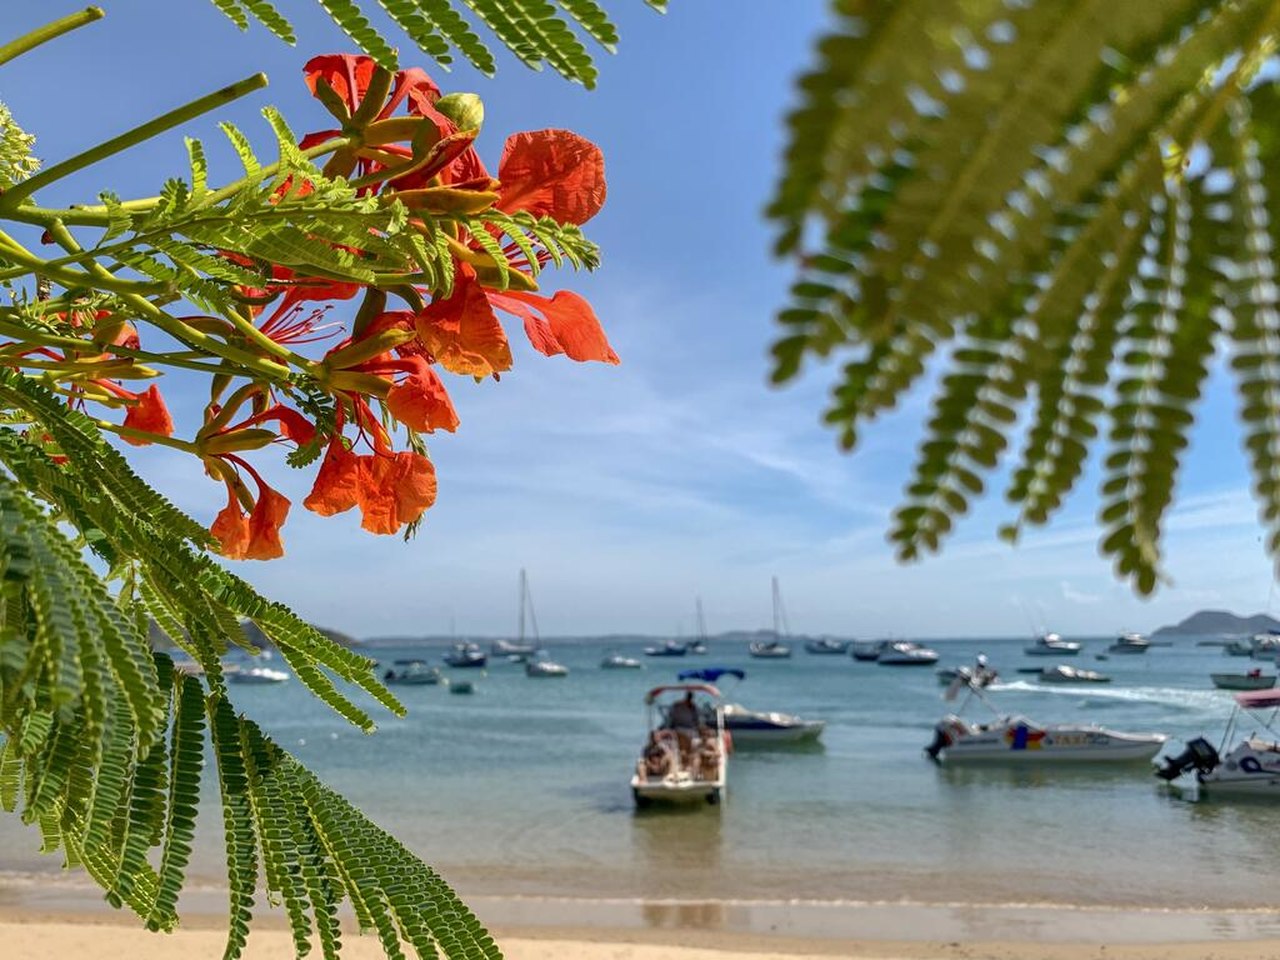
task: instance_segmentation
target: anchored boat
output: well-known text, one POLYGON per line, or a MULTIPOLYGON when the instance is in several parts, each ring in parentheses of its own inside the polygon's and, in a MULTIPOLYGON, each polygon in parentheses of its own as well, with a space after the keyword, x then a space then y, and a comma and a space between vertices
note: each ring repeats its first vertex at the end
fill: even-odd
POLYGON ((1163 780, 1172 781, 1186 773, 1194 772, 1200 790, 1207 796, 1232 796, 1280 798, 1280 734, 1275 725, 1280 708, 1280 690, 1259 690, 1234 693, 1236 705, 1229 718, 1218 748, 1201 736, 1187 742, 1185 750, 1177 756, 1167 757, 1154 773, 1163 780), (1228 751, 1223 753, 1245 717, 1261 726, 1261 731, 1252 730, 1228 751))
MULTIPOLYGON (((753 710, 736 703, 725 703, 723 707, 724 727, 735 745, 771 745, 792 744, 817 740, 825 728, 825 721, 806 720, 794 715, 775 711, 761 711, 753 710)), ((745 679, 745 672, 735 668, 712 667, 703 669, 681 671, 678 675, 680 681, 700 680, 716 684, 727 675, 740 682, 745 679)))
POLYGON ((712 684, 689 684, 659 685, 645 695, 648 718, 646 743, 636 764, 630 783, 636 807, 645 808, 656 802, 675 804, 700 802, 714 805, 719 803, 726 788, 729 741, 725 730, 720 691, 712 684))

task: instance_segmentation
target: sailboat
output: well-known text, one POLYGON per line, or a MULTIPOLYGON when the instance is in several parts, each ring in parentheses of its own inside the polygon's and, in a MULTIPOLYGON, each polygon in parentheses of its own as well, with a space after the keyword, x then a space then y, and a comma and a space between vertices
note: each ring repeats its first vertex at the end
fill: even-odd
POLYGON ((687 653, 697 655, 704 655, 708 653, 706 627, 701 598, 696 597, 696 614, 697 638, 687 646, 687 653))
POLYGON ((531 652, 523 659, 526 676, 538 678, 567 676, 569 672, 567 667, 552 660, 548 652, 539 646, 539 637, 536 616, 524 569, 522 570, 518 635, 517 646, 528 646, 531 652), (526 641, 526 620, 532 632, 532 641, 526 641))
POLYGON ((518 638, 514 641, 502 640, 495 641, 492 645, 491 651, 493 655, 507 658, 510 662, 524 662, 534 655, 537 648, 536 643, 526 641, 525 634, 525 610, 528 603, 528 588, 526 571, 522 568, 520 572, 520 610, 518 638))
POLYGON ((775 575, 772 579, 773 626, 773 639, 756 641, 749 644, 748 649, 751 656, 757 658, 771 659, 790 658, 792 649, 780 641, 789 631, 786 624, 785 612, 782 602, 778 580, 775 575))

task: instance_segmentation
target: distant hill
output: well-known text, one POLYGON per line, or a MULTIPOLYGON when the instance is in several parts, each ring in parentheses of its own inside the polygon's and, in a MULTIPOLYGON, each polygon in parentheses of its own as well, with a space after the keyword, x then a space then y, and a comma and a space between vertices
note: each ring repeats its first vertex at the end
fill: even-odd
POLYGON ((1153 632, 1151 637, 1234 635, 1249 635, 1280 629, 1280 622, 1266 614, 1256 614, 1245 618, 1226 611, 1214 610, 1204 610, 1195 613, 1176 625, 1164 626, 1153 632))
MULTIPOLYGON (((174 644, 155 621, 148 621, 148 634, 152 648, 158 650, 168 650, 173 648, 174 644)), ((270 642, 254 622, 246 620, 241 625, 246 638, 256 647, 263 648, 270 646, 270 642)), ((330 628, 313 625, 320 632, 341 645, 348 647, 358 647, 362 643, 352 636, 330 628)))

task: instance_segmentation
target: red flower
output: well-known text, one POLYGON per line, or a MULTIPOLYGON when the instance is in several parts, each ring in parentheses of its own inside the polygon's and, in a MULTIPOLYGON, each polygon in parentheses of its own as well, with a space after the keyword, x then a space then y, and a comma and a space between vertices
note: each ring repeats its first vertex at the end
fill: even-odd
POLYGON ((403 524, 415 522, 435 501, 437 488, 434 467, 427 457, 412 452, 380 453, 358 456, 347 449, 340 437, 335 437, 330 445, 311 492, 303 503, 307 508, 326 517, 360 506, 363 527, 372 533, 395 534, 403 524))
MULTIPOLYGON (((148 432, 167 437, 172 435, 174 428, 173 421, 157 387, 152 384, 145 392, 133 395, 133 402, 128 406, 123 426, 130 429, 148 432)), ((148 446, 151 442, 146 439, 124 436, 125 441, 135 446, 148 446)))
POLYGON ((399 365, 411 365, 413 372, 391 388, 386 398, 387 409, 395 419, 414 430, 422 432, 432 432, 437 428, 453 433, 458 425, 459 420, 442 381, 428 363, 420 357, 410 357, 395 362, 399 365))
POLYGON ((550 298, 518 291, 508 291, 504 293, 487 292, 488 301, 500 309, 523 319, 526 333, 535 349, 549 357, 562 353, 577 361, 599 361, 617 365, 620 360, 610 346, 590 304, 583 298, 569 291, 558 291, 550 298))
POLYGON ((548 216, 560 223, 583 224, 600 211, 606 197, 603 154, 595 144, 567 130, 550 129, 515 134, 507 138, 499 168, 501 191, 497 208, 505 212, 527 211, 537 216, 548 216))
POLYGON ((248 469, 258 485, 259 494, 247 518, 232 482, 227 483, 229 498, 226 507, 218 514, 209 531, 219 542, 221 554, 230 559, 270 560, 283 556, 284 551, 279 532, 287 517, 291 504, 288 499, 265 484, 260 477, 238 458, 227 458, 248 469))
POLYGON ((484 290, 476 280, 474 271, 468 264, 458 264, 452 294, 447 298, 437 298, 413 318, 422 345, 447 371, 480 378, 510 370, 512 358, 506 335, 495 315, 484 290))

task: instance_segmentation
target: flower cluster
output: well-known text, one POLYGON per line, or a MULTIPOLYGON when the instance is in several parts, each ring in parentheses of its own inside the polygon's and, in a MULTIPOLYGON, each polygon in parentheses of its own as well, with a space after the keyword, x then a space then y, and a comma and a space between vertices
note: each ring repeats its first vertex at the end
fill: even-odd
MULTIPOLYGON (((316 277, 224 250, 227 260, 262 272, 271 279, 263 288, 237 290, 261 345, 286 348, 323 404, 303 405, 295 392, 268 378, 216 378, 200 429, 187 447, 201 458, 207 475, 226 486, 227 502, 210 527, 224 557, 267 560, 283 554, 280 531, 292 506, 246 458, 252 452, 280 442, 324 450, 305 508, 326 516, 358 508, 366 531, 388 535, 417 522, 436 499, 436 473, 419 435, 456 430, 459 421, 441 373, 495 380, 513 364, 511 349, 498 312, 517 318, 536 351, 583 361, 618 362, 589 303, 571 292, 538 295, 535 274, 551 254, 528 243, 501 245, 501 232, 475 235, 485 212, 548 218, 558 224, 581 225, 600 211, 606 192, 602 154, 594 144, 566 130, 525 131, 508 137, 494 176, 474 149, 482 107, 471 94, 444 95, 423 71, 411 68, 391 75, 363 56, 332 55, 314 58, 305 67, 306 83, 338 124, 302 138, 301 151, 339 141, 321 170, 327 180, 343 178, 367 197, 403 204, 410 228, 444 242, 450 262, 439 283, 366 284, 316 277), (328 347, 321 356, 294 353, 313 343, 328 347)), ((97 376, 80 387, 75 400, 104 400, 127 410, 121 434, 132 443, 173 435, 172 421, 155 386, 139 394, 97 376)), ((192 330, 211 330, 224 322, 216 317, 186 317, 192 330)), ((285 189, 305 195, 309 184, 290 182, 285 189)), ((108 343, 99 362, 111 360, 108 343)))

